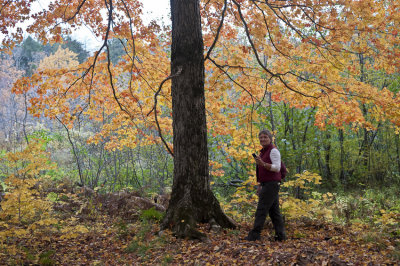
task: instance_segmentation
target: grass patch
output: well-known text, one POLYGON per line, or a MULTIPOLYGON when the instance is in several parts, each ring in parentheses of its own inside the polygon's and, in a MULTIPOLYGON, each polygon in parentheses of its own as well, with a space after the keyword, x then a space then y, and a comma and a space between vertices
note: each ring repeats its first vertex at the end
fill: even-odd
POLYGON ((143 210, 140 215, 140 219, 142 220, 146 220, 151 221, 149 220, 154 220, 158 222, 160 222, 164 217, 164 213, 158 211, 153 207, 147 210, 143 210))

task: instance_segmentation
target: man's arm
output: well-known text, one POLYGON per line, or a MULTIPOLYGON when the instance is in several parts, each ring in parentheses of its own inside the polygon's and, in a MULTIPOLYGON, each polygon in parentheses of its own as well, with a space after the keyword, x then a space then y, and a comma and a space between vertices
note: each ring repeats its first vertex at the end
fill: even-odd
POLYGON ((274 148, 275 149, 272 149, 270 153, 270 157, 272 164, 262 162, 259 164, 268 170, 274 172, 279 172, 281 167, 281 158, 280 153, 278 149, 274 148))

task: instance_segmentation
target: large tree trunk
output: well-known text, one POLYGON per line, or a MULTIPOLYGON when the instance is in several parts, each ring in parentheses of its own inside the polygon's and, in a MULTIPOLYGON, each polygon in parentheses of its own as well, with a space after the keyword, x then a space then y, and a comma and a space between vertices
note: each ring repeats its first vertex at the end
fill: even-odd
POLYGON ((235 227, 234 223, 223 213, 217 200, 210 189, 208 161, 207 134, 204 87, 204 74, 203 41, 202 36, 199 0, 171 0, 172 35, 171 58, 171 74, 181 73, 172 79, 172 99, 174 159, 174 177, 171 197, 162 228, 170 228, 179 237, 206 239, 205 235, 196 230, 197 223, 214 221, 223 227, 235 227))

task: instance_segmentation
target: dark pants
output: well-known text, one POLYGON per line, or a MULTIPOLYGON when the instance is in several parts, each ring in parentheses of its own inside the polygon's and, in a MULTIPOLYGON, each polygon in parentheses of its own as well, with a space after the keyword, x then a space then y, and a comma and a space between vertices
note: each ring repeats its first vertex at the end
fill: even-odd
POLYGON ((272 221, 275 231, 277 239, 282 240, 286 238, 283 219, 279 207, 279 194, 280 182, 267 182, 263 184, 259 195, 259 199, 257 209, 255 215, 255 220, 253 229, 250 231, 249 236, 259 238, 265 222, 267 214, 268 212, 272 221))

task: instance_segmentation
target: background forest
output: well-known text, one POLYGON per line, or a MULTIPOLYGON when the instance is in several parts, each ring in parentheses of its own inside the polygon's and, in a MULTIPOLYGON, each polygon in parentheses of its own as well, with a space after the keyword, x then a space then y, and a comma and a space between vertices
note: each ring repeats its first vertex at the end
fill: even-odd
MULTIPOLYGON (((171 51, 164 42, 168 43, 169 30, 150 23, 147 38, 137 45, 137 63, 141 71, 128 64, 129 41, 116 34, 107 41, 107 55, 86 50, 85 45, 64 34, 57 42, 45 42, 28 36, 7 52, 2 50, 0 54, 0 190, 0 258, 9 264, 38 263, 44 265, 71 262, 71 257, 59 253, 66 241, 95 243, 97 237, 111 235, 116 242, 107 242, 106 247, 112 247, 119 243, 124 255, 117 256, 121 261, 164 264, 194 262, 193 258, 177 255, 171 242, 178 241, 181 249, 194 244, 177 240, 167 233, 150 242, 145 242, 159 225, 167 207, 174 176, 174 163, 171 154, 173 136, 170 88, 157 90, 159 84, 169 73, 167 61, 171 51), (79 80, 76 72, 92 68, 88 62, 99 56, 100 73, 79 80), (147 76, 147 85, 137 85, 133 93, 131 85, 139 75, 147 76), (46 248, 46 242, 56 235, 60 240, 57 247, 46 248), (117 90, 108 87, 107 70, 117 90), (164 255, 151 255, 159 249, 168 250, 164 255)), ((383 60, 376 41, 362 31, 352 34, 353 42, 372 52, 357 52, 340 59, 345 69, 338 74, 343 79, 350 75, 355 87, 362 83, 363 95, 349 89, 344 96, 336 91, 343 80, 334 85, 311 90, 304 77, 324 81, 322 77, 336 71, 335 67, 315 60, 315 50, 308 55, 295 54, 290 56, 305 57, 320 68, 321 78, 301 64, 269 55, 265 49, 262 58, 247 55, 252 46, 246 41, 246 32, 235 31, 239 45, 234 45, 229 38, 233 33, 228 30, 220 36, 224 45, 214 48, 214 57, 225 63, 206 65, 206 89, 207 139, 211 188, 225 212, 244 228, 250 226, 257 201, 255 194, 255 163, 250 154, 260 149, 257 137, 259 130, 268 129, 274 132, 275 142, 289 171, 280 193, 282 210, 289 228, 289 238, 311 241, 315 227, 326 228, 323 238, 334 228, 340 232, 337 241, 349 230, 354 238, 371 251, 370 260, 374 262, 397 262, 400 258, 400 168, 399 103, 400 75, 396 59, 383 60), (260 59, 265 67, 293 66, 300 74, 280 85, 271 81, 258 65, 260 59), (329 96, 315 104, 318 95, 329 96)), ((112 264, 116 257, 90 257, 85 263, 112 264)), ((293 37, 285 39, 286 50, 279 50, 283 56, 291 47, 300 47, 302 42, 293 37)), ((321 259, 307 253, 309 262, 335 261, 327 254, 320 254, 321 259)), ((218 24, 209 17, 209 32, 204 30, 206 47, 214 46, 206 38, 218 24)), ((388 41, 383 44, 385 50, 398 51, 398 43, 388 41)), ((225 235, 236 237, 246 230, 224 230, 225 235)), ((318 33, 318 28, 309 26, 303 33, 309 36, 318 33)), ((214 255, 221 252, 226 244, 212 245, 214 255)), ((336 259, 347 262, 357 259, 348 255, 336 259)), ((211 228, 216 241, 226 241, 217 238, 222 232, 211 228)), ((294 261, 281 254, 277 261, 294 261)), ((206 246, 197 249, 207 253, 206 246)), ((295 255, 297 262, 304 257, 295 255)), ((211 261, 203 258, 199 263, 211 261)), ((398 33, 392 33, 398 40, 398 33)))

